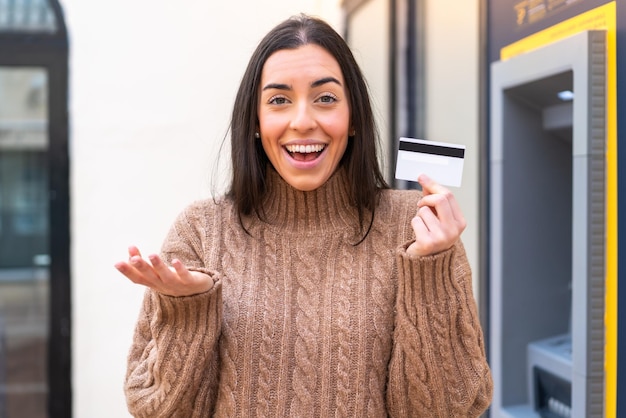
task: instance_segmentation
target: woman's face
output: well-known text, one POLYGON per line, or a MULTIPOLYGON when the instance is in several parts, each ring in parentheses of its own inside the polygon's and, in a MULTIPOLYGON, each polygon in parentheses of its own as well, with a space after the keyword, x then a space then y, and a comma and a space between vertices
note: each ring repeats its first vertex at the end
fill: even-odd
POLYGON ((262 70, 258 110, 259 128, 263 148, 273 166, 285 181, 295 188, 304 191, 310 191, 318 188, 326 182, 336 170, 347 146, 350 126, 350 111, 344 79, 338 63, 331 54, 321 47, 310 44, 294 49, 277 51, 268 58, 262 70))

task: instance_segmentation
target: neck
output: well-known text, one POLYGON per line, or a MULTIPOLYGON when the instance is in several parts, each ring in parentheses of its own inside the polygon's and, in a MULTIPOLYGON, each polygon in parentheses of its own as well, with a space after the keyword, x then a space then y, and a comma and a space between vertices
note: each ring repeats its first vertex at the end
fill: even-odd
POLYGON ((358 228, 358 212, 351 202, 345 171, 340 167, 329 179, 325 184, 312 191, 302 191, 292 187, 270 166, 267 171, 267 190, 263 205, 264 214, 264 220, 275 227, 287 229, 299 232, 333 230, 358 228))

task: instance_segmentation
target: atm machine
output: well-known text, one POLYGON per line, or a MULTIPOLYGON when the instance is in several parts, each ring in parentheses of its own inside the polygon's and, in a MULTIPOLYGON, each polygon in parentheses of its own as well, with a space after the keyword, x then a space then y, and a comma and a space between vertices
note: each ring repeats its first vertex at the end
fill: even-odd
POLYGON ((490 411, 491 417, 519 418, 534 417, 603 417, 604 383, 605 219, 606 77, 606 32, 593 30, 583 32, 491 65, 491 79, 489 194, 489 266, 490 272, 489 353, 494 382, 494 397, 490 411))

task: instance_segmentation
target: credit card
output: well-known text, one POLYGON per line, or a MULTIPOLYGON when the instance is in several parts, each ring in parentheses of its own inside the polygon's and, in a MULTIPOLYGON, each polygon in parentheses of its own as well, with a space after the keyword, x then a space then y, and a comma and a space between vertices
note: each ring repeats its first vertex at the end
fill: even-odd
POLYGON ((397 158, 396 171, 395 175, 396 179, 416 182, 419 175, 423 173, 441 185, 456 187, 461 187, 465 149, 464 145, 403 137, 400 137, 397 158))

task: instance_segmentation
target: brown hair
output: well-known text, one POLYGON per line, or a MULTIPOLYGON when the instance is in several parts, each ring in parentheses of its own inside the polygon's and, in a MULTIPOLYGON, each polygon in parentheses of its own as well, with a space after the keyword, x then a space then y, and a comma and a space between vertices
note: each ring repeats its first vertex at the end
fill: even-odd
POLYGON ((340 163, 347 173, 351 200, 358 212, 360 229, 362 233, 366 212, 370 212, 369 226, 359 242, 367 236, 372 224, 380 190, 389 187, 385 181, 379 166, 377 156, 378 136, 366 82, 347 43, 329 24, 320 19, 301 14, 287 19, 272 29, 261 41, 254 52, 243 76, 234 104, 231 120, 231 137, 232 179, 227 195, 235 204, 242 224, 242 216, 254 213, 263 218, 262 202, 266 188, 266 168, 269 161, 262 147, 261 141, 255 138, 255 131, 259 123, 257 113, 261 75, 266 60, 276 51, 314 44, 324 48, 337 60, 344 77, 351 113, 351 124, 355 132, 340 163))

